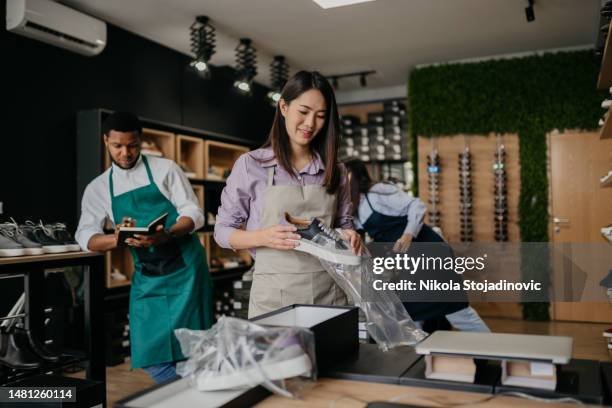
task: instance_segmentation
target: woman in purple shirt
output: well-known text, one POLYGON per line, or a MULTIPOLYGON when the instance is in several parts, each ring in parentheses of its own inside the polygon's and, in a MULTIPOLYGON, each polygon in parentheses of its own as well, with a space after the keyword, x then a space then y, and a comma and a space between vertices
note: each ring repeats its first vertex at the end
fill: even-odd
POLYGON ((216 220, 214 236, 217 243, 224 248, 249 249, 255 258, 255 268, 249 306, 249 318, 295 303, 343 305, 347 302, 345 295, 313 255, 293 250, 299 245, 300 236, 294 226, 285 222, 285 213, 300 219, 320 219, 327 227, 340 228, 355 254, 361 252, 361 240, 353 228, 351 203, 345 167, 337 162, 337 152, 339 137, 339 122, 334 93, 328 81, 318 72, 301 71, 288 80, 282 91, 268 139, 262 148, 242 155, 236 162, 222 194, 221 203, 216 220))

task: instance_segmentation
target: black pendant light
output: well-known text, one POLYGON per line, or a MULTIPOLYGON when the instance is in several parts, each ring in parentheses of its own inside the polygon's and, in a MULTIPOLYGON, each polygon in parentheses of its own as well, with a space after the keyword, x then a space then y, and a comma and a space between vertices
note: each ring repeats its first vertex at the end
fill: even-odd
POLYGON ((239 45, 235 48, 236 56, 236 64, 237 78, 234 84, 238 91, 244 94, 251 94, 252 82, 257 73, 256 60, 256 50, 252 45, 251 39, 245 38, 241 38, 239 45))
POLYGON ((215 34, 215 29, 210 23, 208 16, 197 16, 195 22, 191 25, 190 30, 191 51, 194 55, 194 60, 189 64, 206 77, 210 76, 209 62, 212 56, 215 52, 216 41, 215 34))
POLYGON ((272 105, 276 106, 281 96, 281 91, 288 79, 289 73, 289 66, 284 56, 275 56, 270 66, 271 82, 272 90, 268 93, 268 97, 272 105))

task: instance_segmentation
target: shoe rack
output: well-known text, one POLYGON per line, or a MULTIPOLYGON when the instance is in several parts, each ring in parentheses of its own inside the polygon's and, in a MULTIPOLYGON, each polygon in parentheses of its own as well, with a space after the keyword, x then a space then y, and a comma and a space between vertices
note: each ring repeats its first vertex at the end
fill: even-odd
POLYGON ((105 253, 105 273, 106 287, 110 289, 125 286, 130 286, 132 277, 134 270, 133 259, 131 253, 127 247, 120 247, 105 253), (125 280, 121 279, 117 279, 117 271, 121 277, 125 277, 125 280), (114 276, 112 273, 116 271, 114 276))
POLYGON ((212 232, 200 232, 198 234, 200 241, 205 249, 208 262, 209 270, 213 277, 221 272, 238 270, 243 271, 252 265, 253 261, 248 250, 239 250, 235 251, 228 249, 222 248, 215 243, 212 232))
POLYGON ((207 140, 204 144, 204 167, 206 171, 205 179, 212 181, 225 181, 229 172, 240 155, 249 151, 247 147, 221 142, 207 140))
POLYGON ((204 164, 204 146, 205 142, 203 139, 196 137, 181 135, 177 135, 176 140, 176 160, 190 180, 203 180, 205 167, 204 164))

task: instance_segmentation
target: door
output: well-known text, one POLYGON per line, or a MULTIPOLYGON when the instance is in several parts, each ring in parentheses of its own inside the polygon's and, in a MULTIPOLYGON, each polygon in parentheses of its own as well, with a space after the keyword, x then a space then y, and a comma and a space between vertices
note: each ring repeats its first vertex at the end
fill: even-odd
MULTIPOLYGON (((598 132, 590 133, 575 131, 567 131, 563 133, 554 133, 549 135, 548 140, 549 144, 551 207, 550 237, 556 248, 563 243, 598 243, 587 248, 597 247, 594 252, 605 250, 606 241, 601 234, 601 228, 612 224, 612 188, 602 188, 598 179, 612 168, 612 139, 600 140, 598 132)), ((557 320, 603 322, 612 322, 612 305, 607 302, 553 302, 552 307, 552 319, 557 320)), ((584 291, 597 291, 601 294, 605 294, 605 289, 599 286, 599 281, 612 268, 612 264, 603 266, 589 267, 589 263, 593 263, 601 260, 586 256, 584 249, 588 247, 584 245, 573 251, 576 263, 587 266, 583 269, 588 271, 584 285, 584 291)), ((553 261, 553 268, 564 267, 557 261, 553 261)))

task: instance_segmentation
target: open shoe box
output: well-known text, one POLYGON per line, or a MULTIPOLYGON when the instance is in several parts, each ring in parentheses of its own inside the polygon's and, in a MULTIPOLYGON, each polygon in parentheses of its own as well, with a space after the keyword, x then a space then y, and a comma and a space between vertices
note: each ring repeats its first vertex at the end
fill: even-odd
POLYGON ((322 306, 316 305, 294 304, 260 316, 250 319, 254 323, 263 325, 276 326, 283 326, 308 328, 314 333, 315 341, 316 364, 319 372, 323 371, 346 358, 357 355, 359 351, 358 328, 358 307, 345 306, 322 306))

